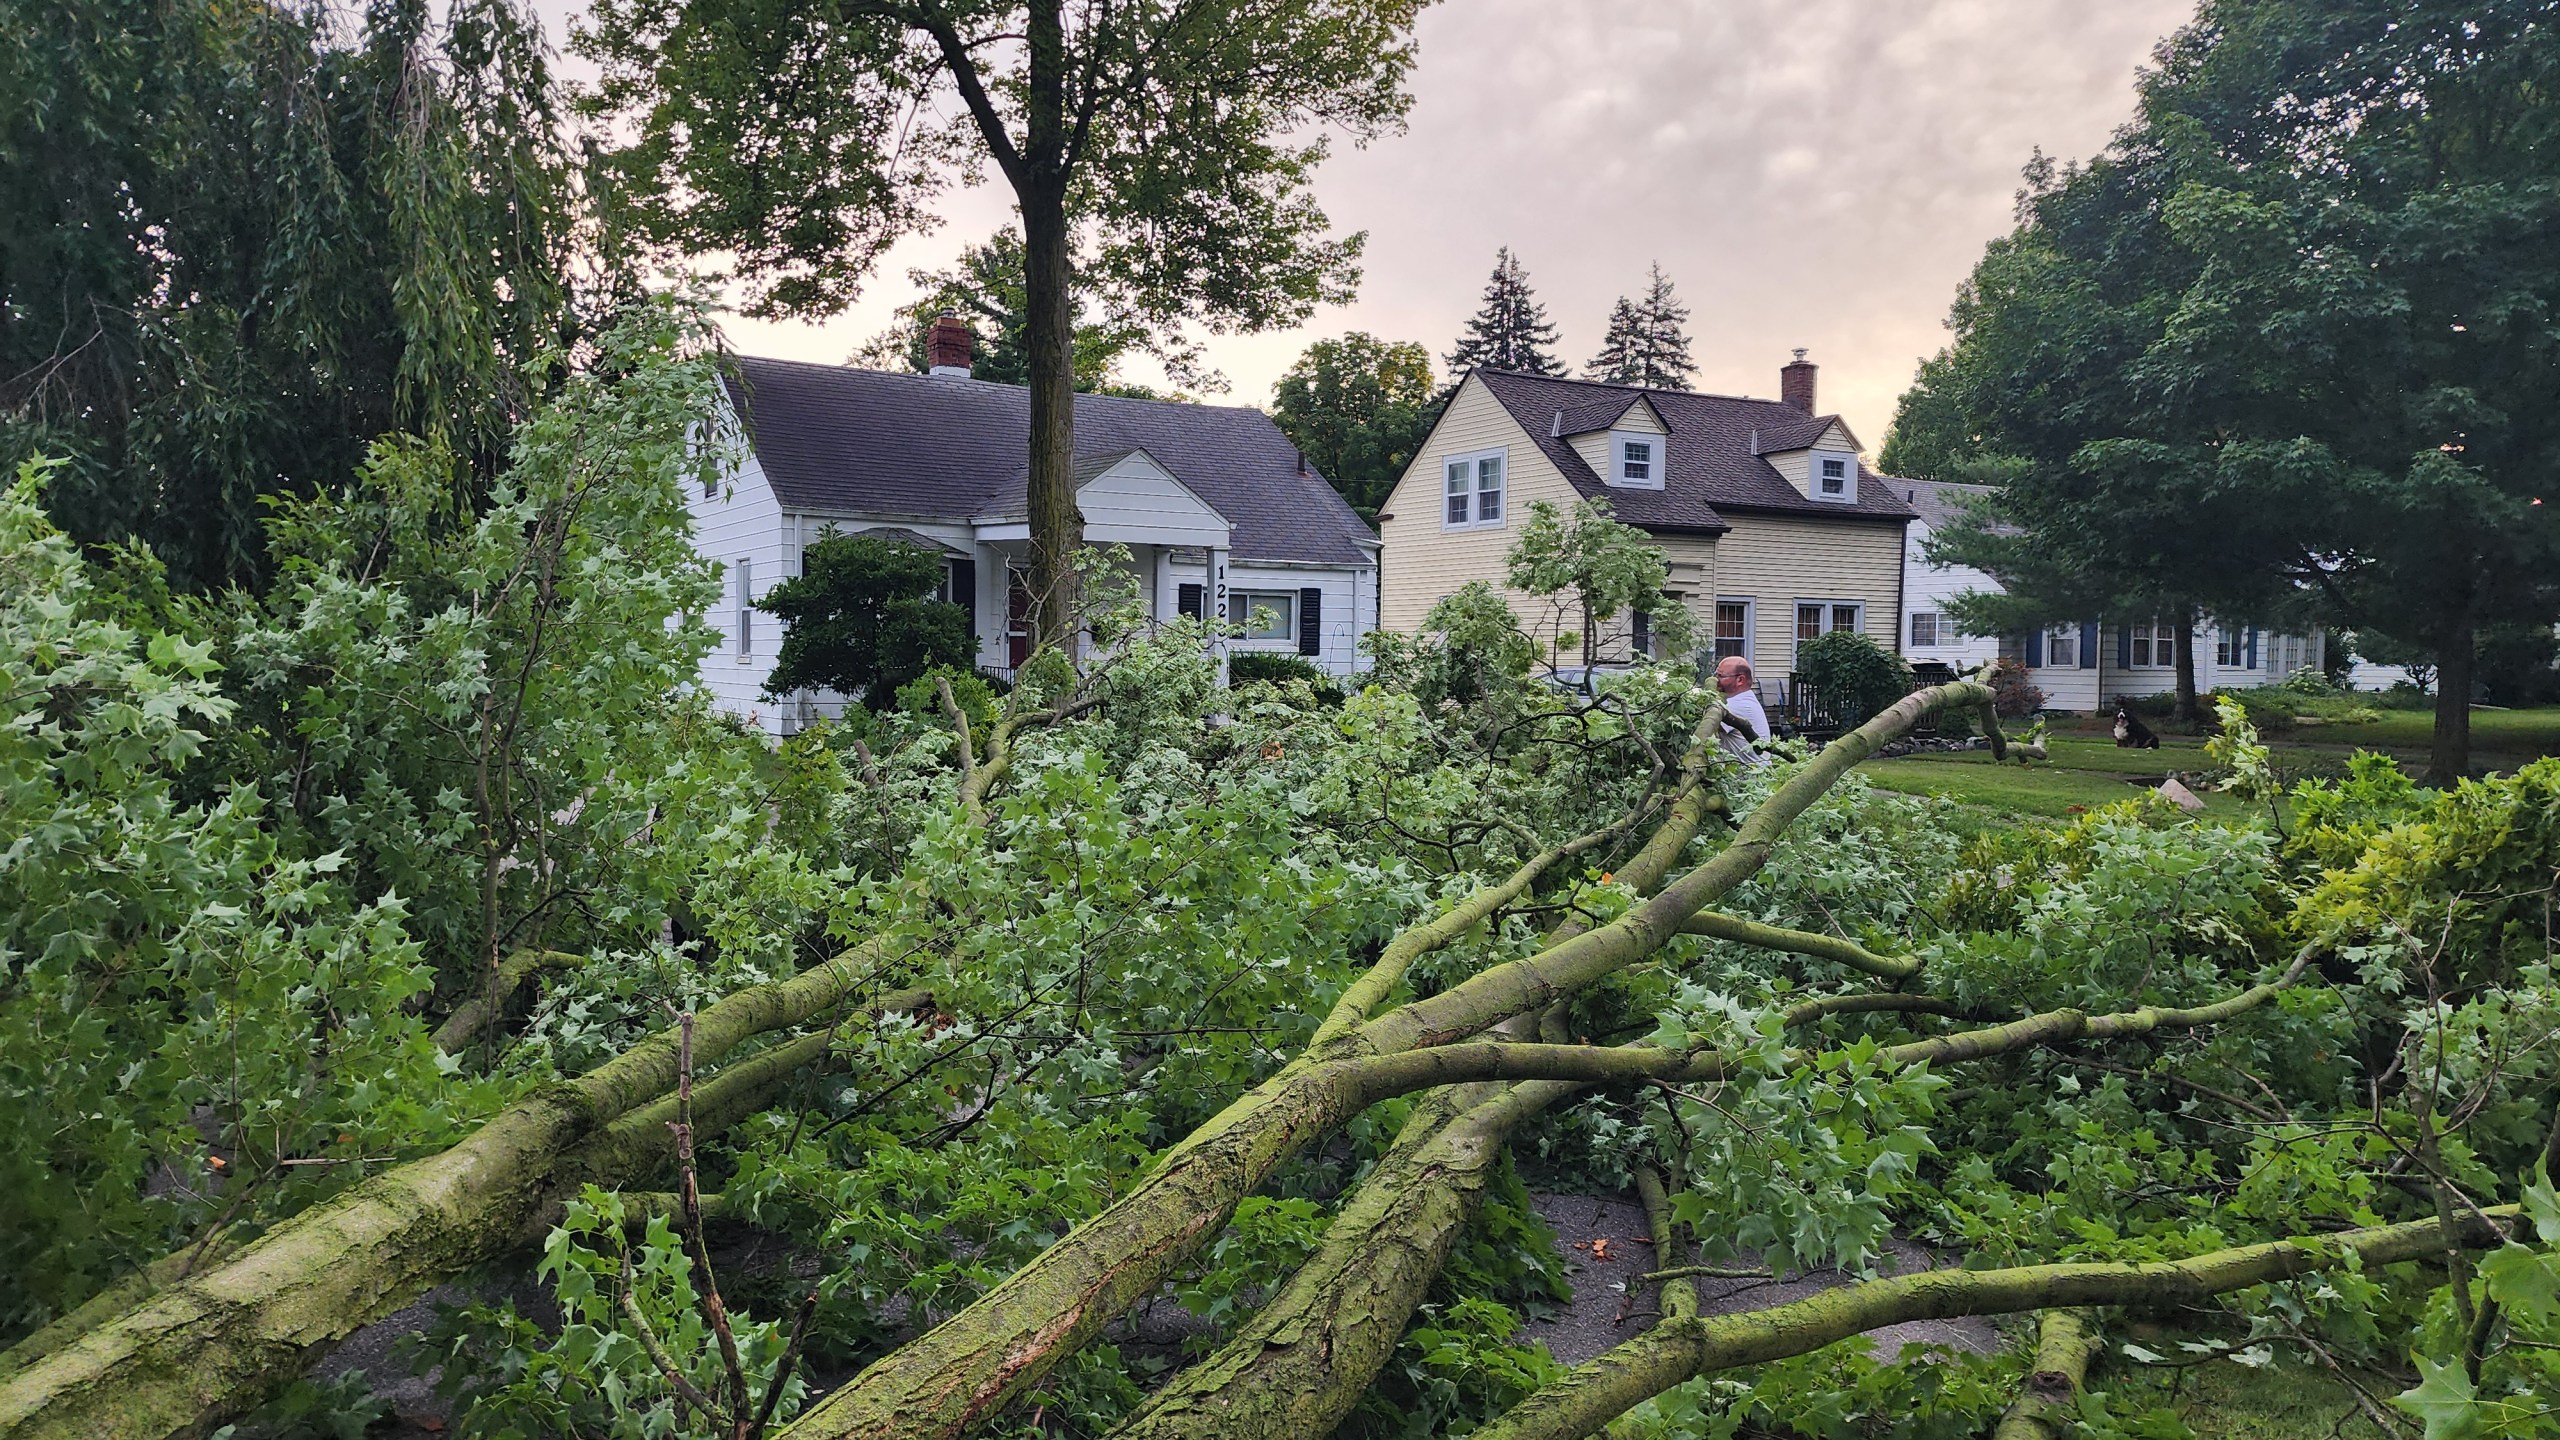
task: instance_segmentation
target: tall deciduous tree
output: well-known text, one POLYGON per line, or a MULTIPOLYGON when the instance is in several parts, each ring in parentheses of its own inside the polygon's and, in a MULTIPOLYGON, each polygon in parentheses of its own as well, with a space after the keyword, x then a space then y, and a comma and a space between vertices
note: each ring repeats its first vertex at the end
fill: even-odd
POLYGON ((1429 354, 1417 343, 1388 341, 1356 330, 1337 339, 1314 341, 1275 386, 1273 420, 1364 518, 1373 519, 1427 436, 1440 411, 1429 354))
POLYGON ((1603 345, 1585 371, 1591 378, 1612 383, 1672 390, 1689 390, 1696 370, 1685 328, 1690 312, 1678 299, 1670 281, 1657 263, 1652 266, 1645 296, 1636 302, 1621 296, 1613 307, 1603 345))
POLYGON ((1565 368, 1552 356, 1558 333, 1531 290, 1524 267, 1507 247, 1501 248, 1478 310, 1446 361, 1452 373, 1479 366, 1545 375, 1561 375, 1565 368))
POLYGON ((376 437, 399 431, 442 446, 456 504, 470 505, 504 464, 507 433, 526 411, 525 362, 585 329, 570 281, 577 228, 573 173, 538 24, 515 0, 380 0, 352 24, 328 6, 177 0, 153 5, 0 3, 0 252, 0 463, 41 452, 66 460, 47 495, 50 511, 82 542, 147 539, 182 586, 255 581, 264 573, 266 501, 345 484, 376 437))
POLYGON ((602 0, 580 42, 605 72, 589 109, 624 120, 635 138, 609 161, 663 245, 735 255, 756 313, 826 313, 844 306, 892 240, 930 224, 929 201, 949 184, 990 163, 1012 189, 1023 231, 1026 365, 1030 395, 1029 494, 1037 637, 1052 644, 1067 635, 1081 522, 1072 485, 1075 273, 1126 292, 1149 322, 1251 329, 1298 322, 1317 304, 1349 298, 1362 236, 1335 237, 1306 187, 1335 130, 1362 141, 1401 125, 1419 0, 1158 0, 1070 5, 1064 0, 849 0, 813 5, 786 0, 602 0))
POLYGON ((1948 554, 1977 553, 1996 576, 2003 550, 2067 574, 2102 565, 2160 596, 2231 613, 2316 594, 2339 621, 2405 639, 2443 664, 2433 758, 2439 780, 2466 771, 2475 638, 2483 625, 2560 618, 2560 524, 2542 499, 2560 451, 2560 190, 2548 161, 2560 137, 2560 42, 2537 6, 2219 0, 2165 48, 2134 123, 2086 170, 2032 175, 2019 233, 1995 244, 1957 302, 1955 346, 1923 382, 1946 389, 1985 450, 2019 456, 2025 467, 1997 507, 2026 537, 1957 537, 1948 554))
MULTIPOLYGON (((930 368, 926 341, 933 319, 947 311, 965 319, 980 339, 972 365, 973 378, 1001 384, 1027 384, 1030 376, 1024 242, 1018 227, 1007 226, 981 244, 967 246, 954 264, 938 272, 911 268, 908 280, 920 290, 917 299, 899 308, 897 321, 854 355, 855 362, 886 369, 906 369, 921 374, 930 368)), ((1139 321, 1080 295, 1072 348, 1075 389, 1080 393, 1148 393, 1118 379, 1121 360, 1136 351, 1154 351, 1183 384, 1205 383, 1195 345, 1148 328, 1139 321)))
MULTIPOLYGON (((1645 530, 1616 520, 1606 498, 1582 500, 1569 512, 1549 501, 1533 502, 1519 538, 1506 554, 1506 579, 1513 589, 1548 598, 1556 612, 1555 625, 1572 624, 1578 629, 1586 690, 1592 683, 1590 668, 1600 659, 1604 624, 1627 613, 1646 614, 1654 636, 1673 657, 1686 653, 1692 642, 1692 622, 1684 605, 1664 599, 1668 573, 1665 555, 1645 530)), ((1550 646, 1560 637, 1544 626, 1550 646)))

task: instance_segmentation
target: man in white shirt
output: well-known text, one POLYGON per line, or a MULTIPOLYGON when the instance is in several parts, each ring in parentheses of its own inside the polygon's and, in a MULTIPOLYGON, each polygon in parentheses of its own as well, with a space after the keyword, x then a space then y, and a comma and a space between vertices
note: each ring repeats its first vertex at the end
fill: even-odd
POLYGON ((1719 738, 1726 752, 1742 763, 1756 766, 1768 764, 1768 757, 1754 748, 1754 742, 1770 737, 1770 725, 1764 708, 1756 692, 1753 673, 1749 663, 1739 656, 1727 656, 1718 662, 1714 676, 1715 687, 1723 699, 1727 717, 1719 738))

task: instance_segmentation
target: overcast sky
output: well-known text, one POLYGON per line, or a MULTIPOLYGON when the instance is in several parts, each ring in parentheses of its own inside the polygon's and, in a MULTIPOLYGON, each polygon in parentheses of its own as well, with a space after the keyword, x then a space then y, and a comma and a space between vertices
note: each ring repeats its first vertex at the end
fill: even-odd
MULTIPOLYGON (((2007 229, 2020 168, 2037 145, 2062 160, 2090 155, 2130 113, 2132 81, 2155 41, 2191 12, 2191 0, 1446 0, 1423 16, 1410 130, 1328 162, 1316 192, 1338 227, 1370 234, 1360 298, 1288 333, 1209 338, 1208 357, 1230 380, 1230 403, 1267 403, 1272 383, 1311 339, 1357 329, 1447 352, 1477 301, 1498 245, 1513 247, 1562 335, 1561 358, 1578 369, 1598 344, 1613 297, 1640 289, 1648 263, 1659 259, 1689 307, 1699 389, 1771 397, 1791 346, 1819 362, 1821 408, 1841 412, 1873 454, 1918 360, 1941 346, 1947 302, 1987 241, 2007 229)), ((1010 216, 1001 185, 951 192, 940 231, 899 245, 855 309, 821 326, 732 320, 731 342, 748 353, 840 362, 910 297, 909 266, 937 267, 1010 216)), ((556 25, 577 0, 541 0, 556 25)))

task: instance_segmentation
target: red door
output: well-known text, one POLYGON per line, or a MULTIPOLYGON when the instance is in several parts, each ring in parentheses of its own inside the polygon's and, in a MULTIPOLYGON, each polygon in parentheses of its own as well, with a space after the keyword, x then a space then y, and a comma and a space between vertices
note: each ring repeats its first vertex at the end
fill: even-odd
POLYGON ((1032 603, 1025 574, 1022 570, 1008 567, 1007 634, 1008 666, 1017 669, 1027 662, 1031 652, 1031 627, 1032 603))

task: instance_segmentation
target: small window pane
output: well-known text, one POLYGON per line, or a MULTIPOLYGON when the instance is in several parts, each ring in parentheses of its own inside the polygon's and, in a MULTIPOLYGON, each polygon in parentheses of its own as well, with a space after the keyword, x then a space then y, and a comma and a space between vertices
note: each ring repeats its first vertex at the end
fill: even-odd
POLYGON ((1504 481, 1502 460, 1499 456, 1483 458, 1477 462, 1477 519, 1489 522, 1502 518, 1504 481))
POLYGON ((1292 640, 1296 638, 1295 613, 1296 596, 1288 592, 1257 592, 1231 591, 1228 600, 1228 619, 1243 630, 1242 638, 1253 640, 1292 640))
POLYGON ((1834 605, 1831 614, 1831 629, 1854 631, 1858 629, 1858 608, 1851 605, 1834 605))
POLYGON ((1629 441, 1624 444, 1624 454, 1622 466, 1622 478, 1632 481, 1649 481, 1651 474, 1651 446, 1649 442, 1629 441))
POLYGON ((1446 494, 1446 524, 1463 524, 1469 520, 1470 506, 1468 483, 1468 465, 1461 461, 1448 465, 1445 472, 1446 494))
POLYGON ((1797 610, 1797 637, 1800 641, 1818 638, 1823 631, 1824 607, 1817 605, 1800 605, 1797 610))
POLYGON ((1915 647, 1934 647, 1940 643, 1938 637, 1938 616, 1933 612, 1913 612, 1910 617, 1910 643, 1915 647))

